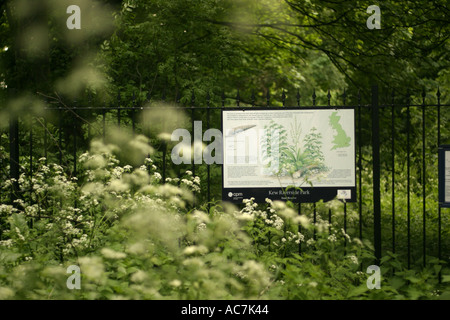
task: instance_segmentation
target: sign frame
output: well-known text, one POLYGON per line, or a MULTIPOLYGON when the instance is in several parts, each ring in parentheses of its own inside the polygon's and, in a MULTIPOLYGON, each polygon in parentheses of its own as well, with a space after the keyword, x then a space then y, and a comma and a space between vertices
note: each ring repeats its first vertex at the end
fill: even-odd
POLYGON ((334 199, 338 199, 343 202, 357 202, 357 166, 356 155, 357 151, 356 138, 355 106, 344 106, 336 107, 328 106, 326 107, 303 107, 299 108, 291 107, 253 107, 249 108, 237 107, 233 107, 221 109, 221 131, 224 137, 222 144, 223 163, 222 164, 222 200, 234 203, 242 203, 242 199, 247 199, 254 198, 254 202, 259 203, 264 203, 266 198, 273 200, 290 201, 296 203, 314 203, 322 200, 326 202, 334 199), (225 188, 224 168, 226 164, 225 153, 224 113, 230 111, 241 111, 245 112, 260 111, 272 111, 276 112, 289 111, 307 111, 310 110, 316 111, 327 110, 353 110, 353 138, 354 136, 353 150, 354 172, 353 171, 354 183, 350 186, 315 187, 309 185, 305 187, 297 188, 288 188, 286 194, 286 188, 276 187, 277 188, 267 187, 241 187, 225 188), (341 199, 337 198, 339 192, 345 196, 341 199))
POLYGON ((450 188, 450 169, 446 168, 446 161, 450 161, 450 159, 447 159, 447 156, 450 157, 450 145, 440 145, 438 149, 438 174, 439 180, 438 178, 439 190, 439 205, 442 209, 442 207, 450 208, 450 200, 446 202, 445 194, 447 188, 450 188), (445 176, 448 175, 448 177, 445 176))

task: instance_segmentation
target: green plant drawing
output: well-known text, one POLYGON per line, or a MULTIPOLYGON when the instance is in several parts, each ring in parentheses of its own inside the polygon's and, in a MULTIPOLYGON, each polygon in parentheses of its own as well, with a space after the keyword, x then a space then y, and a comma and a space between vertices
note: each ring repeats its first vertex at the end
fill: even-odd
POLYGON ((290 125, 290 131, 291 143, 288 143, 288 132, 284 126, 271 120, 270 123, 264 126, 264 134, 262 142, 262 150, 263 159, 266 163, 266 168, 272 168, 268 175, 275 175, 279 177, 291 177, 294 179, 302 179, 306 181, 322 173, 329 171, 329 169, 325 164, 325 160, 322 151, 322 136, 315 127, 311 128, 310 132, 304 136, 303 140, 301 139, 302 131, 301 125, 297 122, 297 118, 294 117, 294 121, 290 125), (278 150, 272 149, 277 146, 273 139, 278 139, 278 150))

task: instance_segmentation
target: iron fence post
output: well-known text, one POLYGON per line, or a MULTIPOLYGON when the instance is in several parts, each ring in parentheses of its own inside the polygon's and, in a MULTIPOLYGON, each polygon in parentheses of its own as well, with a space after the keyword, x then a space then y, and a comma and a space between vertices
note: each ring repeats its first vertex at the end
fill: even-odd
POLYGON ((374 222, 374 243, 376 264, 379 265, 381 258, 381 210, 380 187, 380 146, 379 123, 379 110, 378 89, 378 85, 372 85, 372 136, 373 170, 373 200, 374 222))
POLYGON ((9 120, 9 129, 10 151, 10 178, 16 180, 12 182, 11 197, 11 202, 17 199, 17 195, 19 190, 18 182, 19 178, 19 124, 18 115, 12 114, 9 120))

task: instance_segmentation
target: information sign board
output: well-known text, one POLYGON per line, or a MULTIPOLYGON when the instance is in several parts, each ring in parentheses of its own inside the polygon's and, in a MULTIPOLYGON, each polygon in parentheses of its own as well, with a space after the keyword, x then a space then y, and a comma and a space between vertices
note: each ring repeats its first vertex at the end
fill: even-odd
POLYGON ((289 108, 269 109, 252 109, 222 109, 223 157, 223 200, 237 202, 254 197, 256 202, 264 202, 266 198, 274 200, 289 200, 295 202, 316 202, 320 200, 328 201, 336 198, 350 202, 356 201, 355 132, 354 108, 311 108, 293 109, 289 108))

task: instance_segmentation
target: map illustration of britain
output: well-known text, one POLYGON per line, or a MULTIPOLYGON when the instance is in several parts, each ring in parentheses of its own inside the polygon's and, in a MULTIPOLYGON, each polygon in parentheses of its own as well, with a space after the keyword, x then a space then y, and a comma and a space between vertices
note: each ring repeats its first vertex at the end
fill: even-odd
POLYGON ((333 112, 330 116, 329 118, 329 122, 332 128, 336 131, 336 135, 334 137, 332 150, 334 150, 340 148, 345 148, 350 146, 351 138, 347 136, 346 132, 343 129, 340 123, 341 116, 337 115, 337 112, 333 112))

